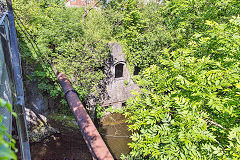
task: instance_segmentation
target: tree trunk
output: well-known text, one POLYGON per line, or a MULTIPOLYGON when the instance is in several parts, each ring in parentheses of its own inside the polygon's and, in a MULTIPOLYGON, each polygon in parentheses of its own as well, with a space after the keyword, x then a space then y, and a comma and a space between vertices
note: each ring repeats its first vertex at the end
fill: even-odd
POLYGON ((88 11, 87 8, 87 0, 86 1, 85 5, 85 9, 82 19, 83 23, 85 19, 90 11, 97 6, 100 1, 101 0, 98 0, 88 11))

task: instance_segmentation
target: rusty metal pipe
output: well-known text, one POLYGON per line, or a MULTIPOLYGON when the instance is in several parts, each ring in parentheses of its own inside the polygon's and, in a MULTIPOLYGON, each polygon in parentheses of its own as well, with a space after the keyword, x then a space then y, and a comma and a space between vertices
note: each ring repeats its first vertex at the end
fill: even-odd
POLYGON ((90 117, 86 111, 77 94, 73 88, 71 84, 64 73, 59 73, 54 69, 55 74, 63 90, 66 99, 69 105, 70 106, 79 126, 82 133, 84 139, 94 159, 101 160, 113 160, 113 158, 111 154, 103 140, 92 121, 90 117))

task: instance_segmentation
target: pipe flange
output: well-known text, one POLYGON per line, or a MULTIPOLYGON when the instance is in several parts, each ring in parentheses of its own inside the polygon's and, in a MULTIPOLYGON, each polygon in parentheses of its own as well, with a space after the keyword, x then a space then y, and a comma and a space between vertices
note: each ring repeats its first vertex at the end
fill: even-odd
POLYGON ((64 93, 64 97, 66 100, 66 97, 69 92, 73 92, 76 93, 78 97, 79 97, 79 96, 78 92, 74 89, 70 89, 68 90, 64 93))

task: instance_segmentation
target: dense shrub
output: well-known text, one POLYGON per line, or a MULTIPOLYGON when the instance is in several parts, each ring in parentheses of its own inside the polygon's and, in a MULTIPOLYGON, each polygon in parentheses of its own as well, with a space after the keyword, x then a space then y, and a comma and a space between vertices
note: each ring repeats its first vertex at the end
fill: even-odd
POLYGON ((240 2, 235 0, 166 0, 163 4, 158 6, 149 4, 144 6, 136 0, 119 1, 113 1, 104 9, 91 11, 84 22, 80 21, 84 10, 80 8, 66 8, 61 2, 51 1, 27 1, 21 0, 14 3, 19 17, 31 34, 33 42, 29 42, 22 28, 18 25, 18 30, 23 58, 27 63, 42 62, 35 69, 35 75, 39 80, 41 88, 50 92, 52 96, 60 94, 56 86, 48 83, 54 80, 50 67, 54 65, 60 70, 65 72, 72 81, 82 98, 91 92, 95 92, 96 87, 104 76, 100 69, 107 57, 108 50, 107 41, 120 41, 124 46, 124 51, 129 64, 132 68, 136 66, 141 68, 140 74, 134 77, 135 82, 141 87, 142 93, 136 93, 135 97, 128 100, 127 107, 123 110, 129 124, 129 128, 132 132, 132 141, 129 145, 132 150, 128 155, 121 157, 125 159, 239 159, 240 155, 239 99, 240 87, 239 77, 240 69, 240 38, 239 34, 240 28, 240 2))
POLYGON ((129 64, 134 65, 141 63, 143 69, 140 76, 135 76, 135 80, 142 89, 142 93, 136 93, 136 97, 129 99, 125 108, 124 113, 128 120, 129 128, 132 132, 132 143, 129 145, 132 150, 128 156, 123 156, 122 159, 235 159, 239 159, 240 155, 240 145, 239 140, 240 136, 239 117, 239 97, 240 85, 239 81, 240 65, 239 61, 240 55, 239 31, 240 27, 239 22, 239 2, 233 1, 217 1, 197 0, 193 1, 180 0, 176 1, 166 1, 164 5, 154 10, 146 7, 142 9, 145 16, 141 16, 144 21, 148 22, 147 26, 154 26, 147 28, 138 35, 137 39, 142 39, 146 37, 144 42, 136 40, 128 44, 127 57, 128 55, 129 64), (158 17, 158 21, 154 21, 151 17, 155 19, 158 17), (162 25, 161 29, 158 28, 157 25, 162 25), (154 45, 160 43, 160 47, 154 45), (136 46, 135 50, 130 50, 136 46), (148 35, 152 33, 152 37, 148 35))
POLYGON ((48 93, 53 97, 59 96, 61 92, 60 88, 56 82, 56 79, 52 71, 52 66, 56 67, 59 71, 63 71, 71 81, 78 92, 81 98, 85 98, 90 93, 95 93, 96 96, 98 92, 96 88, 104 77, 101 67, 105 62, 108 57, 109 49, 107 42, 110 38, 110 32, 108 23, 104 17, 100 15, 100 11, 92 10, 89 14, 84 23, 82 22, 83 8, 67 8, 63 3, 55 1, 27 1, 22 0, 14 2, 15 12, 17 19, 17 27, 20 40, 20 47, 24 63, 33 64, 34 75, 31 76, 39 82, 39 88, 48 93))

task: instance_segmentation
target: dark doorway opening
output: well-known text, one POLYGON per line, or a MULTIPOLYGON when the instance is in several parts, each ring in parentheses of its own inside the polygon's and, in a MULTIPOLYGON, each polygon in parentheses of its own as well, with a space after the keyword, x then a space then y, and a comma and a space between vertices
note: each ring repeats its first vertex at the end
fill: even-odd
POLYGON ((115 78, 118 78, 123 77, 123 68, 124 64, 120 64, 122 63, 118 64, 115 66, 115 78))
POLYGON ((141 69, 140 67, 136 66, 134 68, 134 75, 138 75, 141 69))

